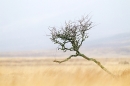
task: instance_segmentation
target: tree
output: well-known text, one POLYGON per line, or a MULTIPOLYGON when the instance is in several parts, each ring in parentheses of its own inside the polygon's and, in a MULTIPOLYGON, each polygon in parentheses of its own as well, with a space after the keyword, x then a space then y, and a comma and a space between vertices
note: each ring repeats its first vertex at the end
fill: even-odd
POLYGON ((83 17, 79 20, 75 22, 69 21, 67 24, 65 21, 65 27, 61 27, 60 30, 57 30, 56 27, 50 27, 49 29, 51 32, 51 38, 50 38, 53 43, 54 41, 54 44, 58 44, 61 46, 57 49, 59 50, 63 50, 64 52, 69 51, 75 51, 75 54, 73 55, 71 55, 67 58, 61 61, 55 60, 54 61, 54 62, 61 63, 67 61, 73 57, 81 56, 82 57, 87 60, 95 62, 98 66, 100 66, 103 70, 112 75, 112 73, 107 70, 100 62, 93 58, 90 58, 80 52, 79 50, 82 45, 82 44, 88 36, 87 31, 91 29, 93 26, 92 24, 94 23, 90 21, 91 19, 92 18, 88 18, 88 16, 84 17, 83 17), (71 47, 67 48, 69 47, 66 47, 67 44, 71 44, 71 47))

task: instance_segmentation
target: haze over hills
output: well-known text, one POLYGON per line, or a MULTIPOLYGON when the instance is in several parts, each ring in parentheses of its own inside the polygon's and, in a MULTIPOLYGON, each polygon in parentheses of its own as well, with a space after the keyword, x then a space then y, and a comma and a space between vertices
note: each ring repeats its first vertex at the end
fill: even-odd
POLYGON ((119 34, 114 36, 103 39, 95 40, 87 45, 86 46, 86 52, 87 50, 89 54, 93 56, 110 57, 110 56, 119 57, 126 57, 130 56, 130 33, 122 33, 124 34, 119 34))
MULTIPOLYGON (((102 39, 95 40, 91 41, 87 41, 87 38, 85 42, 84 44, 83 42, 83 46, 82 46, 80 51, 89 56, 90 57, 129 57, 130 55, 130 33, 122 33, 124 34, 119 34, 114 36, 102 39)), ((10 52, 0 52, 0 57, 9 57, 9 56, 13 57, 13 56, 17 57, 21 56, 28 57, 35 57, 39 56, 44 57, 54 57, 54 56, 58 57, 62 57, 67 56, 75 52, 70 52, 64 53, 61 51, 56 50, 56 48, 51 48, 53 49, 40 50, 42 49, 37 50, 25 51, 19 52, 21 51, 13 52, 14 51, 10 52)), ((39 46, 40 48, 40 45, 39 46)))

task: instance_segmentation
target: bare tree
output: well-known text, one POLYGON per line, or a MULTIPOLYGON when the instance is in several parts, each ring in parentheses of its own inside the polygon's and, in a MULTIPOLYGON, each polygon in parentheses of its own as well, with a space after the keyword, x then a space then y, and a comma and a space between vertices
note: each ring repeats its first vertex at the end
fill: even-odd
POLYGON ((73 55, 71 55, 67 58, 61 61, 54 60, 54 62, 61 63, 67 61, 73 57, 81 56, 82 57, 87 60, 95 62, 96 64, 100 66, 103 70, 112 75, 112 73, 107 70, 100 62, 93 58, 90 58, 81 53, 79 50, 86 38, 88 38, 87 31, 91 29, 93 26, 91 21, 89 20, 92 18, 88 18, 88 16, 84 17, 81 17, 83 18, 75 22, 69 21, 67 24, 65 21, 65 27, 61 27, 60 30, 56 31, 58 30, 54 27, 49 28, 49 29, 51 32, 51 38, 50 38, 54 44, 58 44, 61 46, 57 49, 60 50, 58 49, 65 51, 63 52, 70 51, 75 51, 75 54, 73 55), (67 48, 69 47, 66 47, 67 44, 71 44, 71 47, 67 48))

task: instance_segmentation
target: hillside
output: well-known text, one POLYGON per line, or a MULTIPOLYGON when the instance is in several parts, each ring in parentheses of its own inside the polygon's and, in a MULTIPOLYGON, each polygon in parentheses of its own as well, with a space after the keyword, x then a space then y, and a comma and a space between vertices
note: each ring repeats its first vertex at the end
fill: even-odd
MULTIPOLYGON (((95 40, 91 41, 88 41, 82 46, 80 51, 91 57, 111 57, 109 56, 116 57, 126 57, 130 56, 130 33, 123 33, 125 34, 120 34, 110 37, 102 39, 95 40)), ((37 57, 35 56, 50 57, 54 57, 56 55, 58 57, 68 56, 68 54, 73 54, 70 52, 66 53, 60 52, 62 51, 58 51, 55 49, 51 49, 49 50, 36 50, 28 51, 18 52, 20 51, 14 52, 0 52, 0 57, 16 56, 23 56, 27 57, 25 56, 30 57, 28 56, 32 57, 30 56, 37 57)))
POLYGON ((110 37, 103 39, 95 40, 84 47, 84 50, 89 51, 88 54, 95 56, 112 56, 121 57, 119 56, 123 57, 123 56, 125 57, 130 56, 130 33, 126 33, 124 34, 120 34, 110 37))

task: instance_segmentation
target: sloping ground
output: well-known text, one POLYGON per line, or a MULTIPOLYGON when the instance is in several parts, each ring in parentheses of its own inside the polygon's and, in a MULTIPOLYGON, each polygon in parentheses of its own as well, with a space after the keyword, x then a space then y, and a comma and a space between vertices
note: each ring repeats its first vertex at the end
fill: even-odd
POLYGON ((121 34, 114 36, 104 39, 101 39, 93 41, 87 45, 86 45, 82 48, 84 49, 83 52, 92 57, 120 57, 118 58, 123 57, 129 57, 130 55, 130 33, 125 34, 127 33, 123 34, 121 34))
POLYGON ((130 64, 118 64, 118 62, 127 60, 128 61, 130 62, 130 60, 129 58, 125 59, 121 58, 122 59, 97 59, 102 62, 103 62, 106 60, 107 60, 107 64, 103 63, 105 67, 115 75, 115 77, 112 76, 108 74, 92 62, 90 62, 89 63, 90 64, 85 64, 85 62, 88 63, 87 61, 83 59, 73 59, 63 64, 52 63, 53 59, 38 58, 38 56, 36 60, 36 58, 1 58, 0 61, 0 86, 129 86, 130 84, 130 64), (78 63, 76 66, 75 64, 78 62, 78 63), (57 65, 54 65, 52 64, 56 64, 57 65), (82 63, 84 64, 80 64, 81 63, 82 63), (51 64, 51 65, 47 65, 50 64, 51 64))

